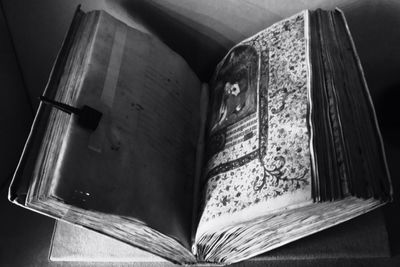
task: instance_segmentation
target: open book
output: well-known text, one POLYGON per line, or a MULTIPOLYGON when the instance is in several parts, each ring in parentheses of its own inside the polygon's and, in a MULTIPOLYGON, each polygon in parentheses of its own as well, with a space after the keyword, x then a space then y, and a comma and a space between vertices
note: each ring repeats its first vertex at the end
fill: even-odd
POLYGON ((222 264, 238 262, 350 219, 382 205, 392 198, 392 188, 376 118, 361 66, 342 11, 304 11, 277 23, 234 46, 217 65, 209 87, 204 86, 185 61, 156 37, 125 24, 103 11, 84 12, 78 9, 55 64, 10 188, 9 199, 13 202, 40 213, 100 232, 175 262, 189 264, 199 262, 222 264))

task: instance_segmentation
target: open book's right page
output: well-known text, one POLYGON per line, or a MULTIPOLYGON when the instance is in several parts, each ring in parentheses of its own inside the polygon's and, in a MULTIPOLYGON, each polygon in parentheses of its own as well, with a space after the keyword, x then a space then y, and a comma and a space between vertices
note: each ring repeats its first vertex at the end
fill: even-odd
POLYGON ((203 202, 197 233, 197 237, 209 230, 214 230, 265 215, 274 211, 309 204, 312 200, 311 195, 312 153, 310 145, 312 134, 309 127, 310 101, 310 72, 308 46, 308 12, 302 12, 277 23, 233 47, 218 65, 210 86, 211 103, 208 120, 208 135, 206 153, 206 167, 203 177, 203 202))

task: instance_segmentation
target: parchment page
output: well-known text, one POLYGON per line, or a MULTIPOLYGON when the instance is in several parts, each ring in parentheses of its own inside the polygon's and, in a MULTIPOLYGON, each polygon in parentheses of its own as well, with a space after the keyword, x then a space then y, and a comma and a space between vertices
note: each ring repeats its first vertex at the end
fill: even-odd
POLYGON ((306 12, 297 15, 276 24, 235 46, 219 64, 210 88, 211 100, 211 109, 209 117, 209 134, 207 150, 208 163, 204 178, 204 203, 196 238, 208 230, 213 231, 240 222, 246 221, 291 206, 305 205, 311 201, 311 159, 309 121, 309 102, 310 78, 308 58, 307 21, 306 12))
POLYGON ((66 203, 83 209, 102 212, 134 219, 178 240, 189 248, 191 219, 192 195, 196 146, 198 138, 200 82, 181 57, 176 54, 154 37, 128 27, 105 13, 101 13, 89 66, 83 75, 83 82, 75 106, 87 105, 97 109, 103 113, 99 126, 93 133, 78 126, 75 117, 71 120, 57 165, 56 175, 51 188, 51 194, 66 203))

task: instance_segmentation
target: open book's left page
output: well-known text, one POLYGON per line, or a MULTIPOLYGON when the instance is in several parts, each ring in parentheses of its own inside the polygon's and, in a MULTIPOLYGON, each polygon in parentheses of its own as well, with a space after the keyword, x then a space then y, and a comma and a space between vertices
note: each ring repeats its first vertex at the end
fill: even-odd
POLYGON ((154 37, 129 27, 101 11, 91 56, 82 87, 76 99, 76 106, 88 105, 101 111, 103 115, 98 128, 92 133, 77 126, 73 119, 69 125, 50 191, 52 195, 75 207, 136 219, 163 233, 174 237, 187 245, 190 233, 192 188, 198 128, 200 82, 184 61, 154 37))
MULTIPOLYGON (((61 50, 68 58, 61 64, 57 59, 55 69, 60 75, 52 76, 45 94, 49 98, 80 108, 86 105, 103 113, 100 122, 94 131, 82 128, 78 122, 79 115, 71 115, 41 103, 36 119, 43 124, 44 134, 30 136, 28 143, 36 143, 40 151, 32 157, 28 150, 28 164, 22 161, 19 167, 24 173, 24 180, 31 180, 25 204, 30 209, 99 231, 177 262, 193 262, 194 258, 190 251, 192 217, 193 187, 200 118, 200 82, 183 59, 155 37, 129 27, 103 11, 83 12, 78 10, 73 23, 75 31, 67 36, 71 45, 61 50), (41 111, 45 110, 48 117, 42 116, 41 111)), ((37 129, 37 122, 32 129, 37 129)))

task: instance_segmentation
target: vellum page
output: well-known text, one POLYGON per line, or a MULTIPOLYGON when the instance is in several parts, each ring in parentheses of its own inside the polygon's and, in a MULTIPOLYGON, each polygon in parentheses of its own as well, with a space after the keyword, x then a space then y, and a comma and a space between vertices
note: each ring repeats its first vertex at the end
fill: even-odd
POLYGON ((200 82, 181 57, 176 54, 154 37, 131 28, 101 11, 90 62, 85 74, 83 84, 75 105, 80 106, 87 105, 97 109, 103 113, 99 126, 93 133, 77 126, 74 118, 70 121, 50 192, 52 196, 78 208, 137 220, 162 233, 175 238, 188 248, 190 238, 193 180, 194 176, 196 147, 198 138, 200 82))
POLYGON ((208 160, 204 183, 204 193, 203 208, 196 237, 197 241, 202 234, 256 218, 277 211, 306 205, 312 202, 311 195, 311 157, 309 121, 309 101, 310 79, 308 55, 307 13, 303 12, 276 24, 235 46, 219 64, 209 92, 212 96, 207 153, 208 160))

